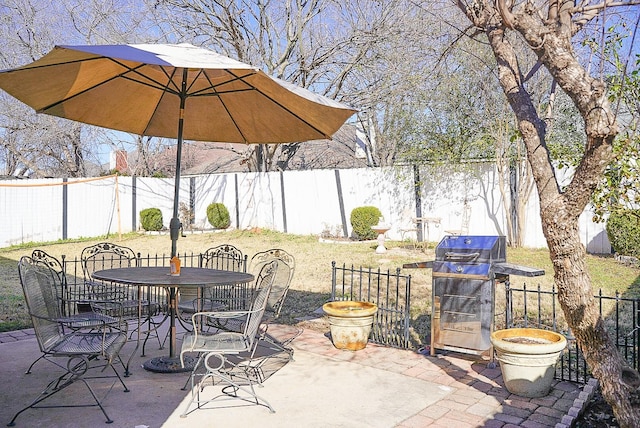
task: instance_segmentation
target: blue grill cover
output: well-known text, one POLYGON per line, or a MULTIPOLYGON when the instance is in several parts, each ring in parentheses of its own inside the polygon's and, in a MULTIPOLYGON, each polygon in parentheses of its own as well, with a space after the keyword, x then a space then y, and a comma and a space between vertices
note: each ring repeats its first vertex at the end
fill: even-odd
POLYGON ((436 248, 436 260, 443 261, 474 262, 485 263, 506 262, 506 238, 502 236, 466 235, 453 235, 451 236, 445 236, 440 242, 436 248))

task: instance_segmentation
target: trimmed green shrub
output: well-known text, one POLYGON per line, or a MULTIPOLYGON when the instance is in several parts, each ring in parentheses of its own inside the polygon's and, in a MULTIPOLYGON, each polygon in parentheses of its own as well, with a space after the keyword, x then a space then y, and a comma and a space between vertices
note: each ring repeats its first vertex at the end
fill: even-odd
POLYGON ((207 217, 209 222, 214 228, 219 229, 227 229, 230 225, 230 217, 229 212, 225 205, 221 203, 211 203, 207 208, 207 217))
POLYGON ((360 240, 370 240, 377 237, 377 233, 372 230, 371 227, 377 225, 382 214, 378 208, 373 206, 365 206, 354 208, 351 213, 350 220, 354 232, 360 240))
POLYGON ((161 210, 157 208, 149 208, 141 211, 140 212, 141 225, 145 231, 160 231, 163 227, 163 218, 161 210))
POLYGON ((640 257, 640 210, 623 210, 612 213, 607 221, 606 228, 608 237, 614 252, 620 255, 627 256, 640 257))

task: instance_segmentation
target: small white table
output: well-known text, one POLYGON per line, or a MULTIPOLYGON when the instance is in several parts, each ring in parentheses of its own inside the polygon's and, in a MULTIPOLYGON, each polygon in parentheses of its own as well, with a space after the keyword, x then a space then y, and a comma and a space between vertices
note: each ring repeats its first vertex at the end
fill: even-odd
POLYGON ((379 234, 377 239, 378 245, 375 252, 379 254, 385 253, 387 250, 384 244, 385 240, 385 233, 392 228, 387 225, 377 225, 370 228, 375 232, 379 234))
POLYGON ((423 232, 423 239, 425 242, 425 248, 429 247, 430 237, 430 232, 429 228, 430 224, 435 224, 437 228, 441 223, 441 217, 420 217, 415 219, 415 221, 418 225, 419 228, 421 224, 423 232), (426 235, 425 237, 424 231, 426 231, 426 235))

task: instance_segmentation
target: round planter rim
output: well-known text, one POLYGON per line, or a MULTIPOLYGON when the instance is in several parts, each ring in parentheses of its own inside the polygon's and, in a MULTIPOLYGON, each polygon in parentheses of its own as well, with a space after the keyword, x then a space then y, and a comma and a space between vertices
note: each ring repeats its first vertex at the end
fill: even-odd
POLYGON ((376 313, 378 309, 377 305, 371 302, 359 301, 334 301, 325 303, 322 308, 325 313, 330 316, 341 317, 363 317, 372 315, 376 313))
POLYGON ((548 354, 562 351, 567 346, 567 340, 562 334, 548 330, 533 328, 510 328, 492 332, 490 339, 495 349, 513 353, 526 354, 548 354), (540 342, 522 343, 505 340, 503 339, 520 337, 546 340, 542 343, 540 342))

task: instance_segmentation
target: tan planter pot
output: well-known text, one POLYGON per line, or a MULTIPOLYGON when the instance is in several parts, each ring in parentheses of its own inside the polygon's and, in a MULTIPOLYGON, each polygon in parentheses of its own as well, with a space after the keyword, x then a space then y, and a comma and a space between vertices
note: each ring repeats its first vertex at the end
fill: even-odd
POLYGON ((567 344, 566 338, 562 335, 553 331, 531 328, 512 328, 496 331, 491 334, 491 342, 496 353, 496 357, 500 364, 503 378, 506 387, 509 392, 525 397, 541 397, 547 395, 551 388, 557 360, 567 344))
POLYGON ((376 305, 370 302, 354 301, 336 301, 323 304, 323 310, 327 316, 330 326, 331 337, 333 345, 339 349, 353 350, 353 351, 365 348, 372 328, 374 318, 378 309, 376 305))

